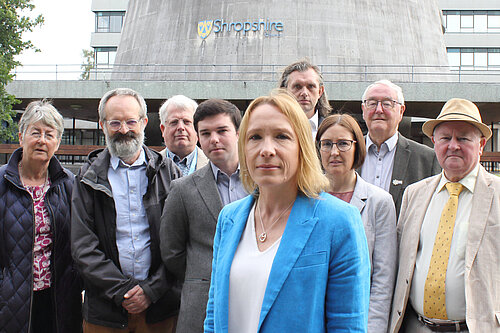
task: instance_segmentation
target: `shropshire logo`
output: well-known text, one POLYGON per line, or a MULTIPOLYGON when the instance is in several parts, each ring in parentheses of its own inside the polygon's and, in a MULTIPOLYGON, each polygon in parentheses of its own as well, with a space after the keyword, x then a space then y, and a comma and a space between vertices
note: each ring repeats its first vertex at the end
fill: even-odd
POLYGON ((252 21, 244 21, 226 22, 222 19, 217 19, 213 20, 198 21, 198 34, 201 39, 206 39, 213 30, 214 34, 234 31, 235 33, 242 32, 245 36, 249 31, 258 32, 264 32, 264 37, 280 37, 284 29, 284 24, 280 21, 272 21, 269 19, 260 19, 252 21))
POLYGON ((202 39, 206 39, 208 37, 212 30, 213 25, 213 21, 211 20, 204 20, 206 21, 202 21, 198 22, 198 34, 202 39))

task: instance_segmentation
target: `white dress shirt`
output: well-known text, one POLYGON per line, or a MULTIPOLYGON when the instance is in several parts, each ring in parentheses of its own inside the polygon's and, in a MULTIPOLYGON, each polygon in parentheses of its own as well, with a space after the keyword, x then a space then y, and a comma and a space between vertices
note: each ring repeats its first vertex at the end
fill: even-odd
MULTIPOLYGON (((445 281, 446 307, 447 316, 449 320, 464 320, 466 313, 465 286, 464 274, 465 268, 465 254, 469 224, 469 220, 471 213, 473 194, 479 167, 477 165, 468 175, 459 181, 465 187, 459 195, 458 204, 445 281)), ((424 289, 438 227, 443 209, 449 198, 449 194, 445 187, 446 183, 450 182, 442 172, 440 181, 432 197, 426 212, 421 228, 419 245, 410 293, 410 301, 416 312, 423 315, 424 289)))
POLYGON ((319 117, 318 112, 314 112, 316 113, 309 119, 309 124, 310 122, 312 132, 313 140, 317 139, 316 138, 317 131, 319 126, 319 117))
POLYGON ((398 131, 393 136, 386 140, 381 146, 379 151, 375 143, 370 139, 369 132, 366 138, 366 144, 367 154, 361 170, 361 177, 368 182, 381 188, 388 192, 390 187, 393 170, 395 152, 398 139, 398 131))

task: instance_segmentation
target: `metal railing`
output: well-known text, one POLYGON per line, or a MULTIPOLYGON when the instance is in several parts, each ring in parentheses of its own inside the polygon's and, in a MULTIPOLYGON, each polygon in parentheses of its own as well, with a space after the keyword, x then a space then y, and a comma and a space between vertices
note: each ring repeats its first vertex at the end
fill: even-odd
MULTIPOLYGON (((89 80, 96 81, 196 81, 265 81, 276 82, 279 78, 283 69, 286 65, 260 64, 251 65, 223 64, 127 64, 111 65, 97 65, 88 70, 89 80)), ((324 64, 319 66, 322 72, 325 82, 349 81, 354 82, 368 82, 382 78, 388 78, 397 82, 481 82, 500 83, 500 66, 476 67, 437 66, 417 65, 344 65, 324 64)), ((82 73, 82 65, 62 64, 31 64, 15 68, 15 80, 79 80, 82 73)))

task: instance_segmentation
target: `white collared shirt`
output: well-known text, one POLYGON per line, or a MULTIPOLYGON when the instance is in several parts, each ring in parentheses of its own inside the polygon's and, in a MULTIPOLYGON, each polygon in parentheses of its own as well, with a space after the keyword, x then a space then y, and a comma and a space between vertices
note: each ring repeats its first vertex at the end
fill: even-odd
MULTIPOLYGON (((451 320, 464 320, 466 315, 465 282, 464 276, 465 266, 465 256, 469 224, 469 220, 471 213, 473 194, 479 168, 478 164, 468 175, 459 181, 465 187, 459 195, 458 204, 445 281, 446 305, 447 317, 451 320)), ((420 239, 410 294, 410 301, 416 312, 423 315, 424 289, 438 227, 443 209, 449 198, 449 194, 444 185, 449 182, 442 171, 440 181, 431 199, 424 218, 420 232, 420 239)))
POLYGON ((366 144, 367 154, 361 170, 361 177, 368 182, 381 188, 389 192, 393 170, 396 147, 398 140, 398 131, 393 136, 386 140, 381 146, 379 152, 375 143, 371 140, 369 132, 366 137, 366 144))
POLYGON ((309 119, 309 124, 310 122, 312 132, 313 140, 315 140, 318 128, 319 116, 317 110, 314 115, 309 119))

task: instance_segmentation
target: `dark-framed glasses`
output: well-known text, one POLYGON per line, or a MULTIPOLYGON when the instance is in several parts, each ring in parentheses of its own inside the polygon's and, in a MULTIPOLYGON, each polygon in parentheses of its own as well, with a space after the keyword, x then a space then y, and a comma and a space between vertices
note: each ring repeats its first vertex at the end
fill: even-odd
POLYGON ((357 143, 356 142, 355 140, 340 140, 336 142, 332 142, 331 140, 321 140, 319 143, 319 147, 320 151, 325 152, 330 152, 335 144, 335 146, 336 146, 339 151, 344 152, 349 151, 352 147, 353 143, 357 143))
POLYGON ((109 128, 113 131, 118 131, 122 128, 123 124, 125 124, 129 130, 133 130, 137 128, 138 125, 142 118, 136 119, 132 118, 124 121, 116 120, 107 120, 106 122, 109 128))
POLYGON ((380 102, 382 109, 387 110, 385 111, 391 110, 394 108, 396 104, 402 105, 401 104, 401 103, 397 101, 393 100, 382 100, 368 99, 364 101, 364 103, 365 107, 369 110, 375 110, 380 102))

